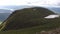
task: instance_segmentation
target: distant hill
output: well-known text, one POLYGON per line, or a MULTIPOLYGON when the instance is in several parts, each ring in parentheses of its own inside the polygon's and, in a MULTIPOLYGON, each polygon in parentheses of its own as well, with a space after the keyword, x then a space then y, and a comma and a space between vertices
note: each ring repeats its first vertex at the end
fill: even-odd
MULTIPOLYGON (((3 8, 2 9, 6 8, 9 9, 17 10, 25 8, 34 7, 32 6, 26 5, 22 5, 20 6, 6 6, 3 8)), ((55 12, 59 14, 60 12, 60 8, 58 7, 45 7, 48 9, 53 10, 53 12, 55 12)), ((41 6, 44 7, 46 6, 41 6)), ((39 7, 41 7, 40 5, 39 7)), ((36 6, 35 5, 35 7, 36 7, 36 6)))
POLYGON ((12 13, 12 11, 7 9, 0 9, 0 13, 12 13))
POLYGON ((2 22, 8 18, 8 16, 12 13, 0 13, 0 21, 2 21, 2 22))
POLYGON ((49 9, 56 13, 60 14, 60 8, 58 7, 48 7, 48 9, 49 9))
POLYGON ((7 17, 13 12, 10 10, 4 9, 0 9, 0 21, 3 21, 7 19, 7 17))
POLYGON ((51 14, 56 14, 51 11, 45 8, 39 7, 32 7, 30 8, 25 8, 21 10, 17 10, 12 13, 7 19, 8 20, 6 20, 2 23, 4 24, 1 29, 2 30, 17 30, 22 28, 26 28, 36 26, 45 24, 47 22, 43 22, 45 21, 44 17, 51 14), (5 28, 4 26, 5 24, 5 28))
POLYGON ((3 6, 5 7, 1 9, 5 9, 4 8, 10 9, 17 10, 25 8, 31 7, 33 6, 23 5, 18 6, 12 5, 14 6, 3 6))

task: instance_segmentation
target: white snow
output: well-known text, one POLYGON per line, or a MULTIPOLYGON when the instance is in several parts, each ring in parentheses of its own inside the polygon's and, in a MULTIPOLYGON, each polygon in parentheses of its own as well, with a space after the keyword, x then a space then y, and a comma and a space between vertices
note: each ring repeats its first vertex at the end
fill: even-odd
POLYGON ((58 18, 60 16, 58 15, 49 15, 43 18, 49 19, 54 18, 58 18))

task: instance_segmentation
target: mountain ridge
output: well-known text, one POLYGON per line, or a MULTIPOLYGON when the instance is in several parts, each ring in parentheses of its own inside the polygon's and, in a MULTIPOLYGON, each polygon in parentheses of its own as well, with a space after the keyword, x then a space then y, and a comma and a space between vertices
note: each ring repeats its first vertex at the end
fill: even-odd
POLYGON ((55 13, 53 13, 53 12, 45 8, 42 8, 42 7, 31 7, 31 8, 25 8, 21 10, 17 10, 12 13, 4 22, 6 22, 6 24, 3 23, 4 25, 7 25, 7 26, 5 26, 5 27, 3 26, 4 28, 2 30, 8 29, 7 30, 10 30, 10 29, 20 29, 20 28, 32 27, 32 26, 42 25, 42 24, 45 24, 41 21, 40 20, 45 20, 45 19, 43 19, 46 16, 51 14, 55 14, 55 13), (15 20, 17 20, 16 22, 15 20), (14 27, 15 25, 16 27, 14 27), (13 23, 16 23, 16 24, 13 23), (7 23, 9 23, 7 24, 7 23), (8 25, 9 24, 9 26, 8 25), (28 25, 28 24, 30 24, 28 25), (38 22, 38 23, 37 23, 38 22), (41 23, 40 22, 41 22, 41 23), (17 25, 17 26, 16 25, 17 25))
POLYGON ((0 31, 4 31, 2 32, 0 32, 2 34, 40 34, 41 31, 44 31, 42 32, 47 31, 60 27, 60 16, 59 18, 49 19, 47 19, 43 18, 49 15, 53 15, 54 13, 54 15, 56 14, 52 11, 48 9, 41 7, 32 7, 30 8, 26 8, 19 10, 14 11, 4 22, 0 25, 0 31))

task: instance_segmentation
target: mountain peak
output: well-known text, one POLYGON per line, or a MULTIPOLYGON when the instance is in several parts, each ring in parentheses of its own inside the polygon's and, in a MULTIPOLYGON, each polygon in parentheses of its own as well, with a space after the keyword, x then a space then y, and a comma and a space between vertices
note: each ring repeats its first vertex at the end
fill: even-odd
POLYGON ((43 24, 40 22, 44 21, 44 17, 51 14, 56 14, 51 11, 45 8, 41 7, 32 7, 30 8, 26 8, 19 10, 14 11, 3 23, 4 24, 0 30, 14 30, 24 28, 37 26, 43 24), (5 25, 7 26, 4 26, 5 25))

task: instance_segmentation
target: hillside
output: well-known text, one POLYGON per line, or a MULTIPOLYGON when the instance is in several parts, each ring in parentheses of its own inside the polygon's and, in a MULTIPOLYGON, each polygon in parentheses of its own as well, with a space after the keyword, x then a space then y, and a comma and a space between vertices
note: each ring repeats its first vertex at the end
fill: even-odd
MULTIPOLYGON (((3 33, 6 34, 4 33, 8 34, 6 33, 12 34, 36 34, 34 33, 39 32, 43 30, 49 30, 54 28, 59 27, 60 23, 60 18, 50 19, 45 19, 44 17, 49 15, 52 14, 56 14, 51 11, 45 8, 39 7, 32 7, 30 8, 25 8, 21 10, 17 10, 12 13, 6 20, 2 23, 0 28, 2 28, 0 30, 3 31, 7 31, 2 33, 3 34, 3 33), (11 32, 12 32, 13 33, 11 33, 11 32)), ((1 32, 0 31, 0 33, 1 33, 1 32)))

